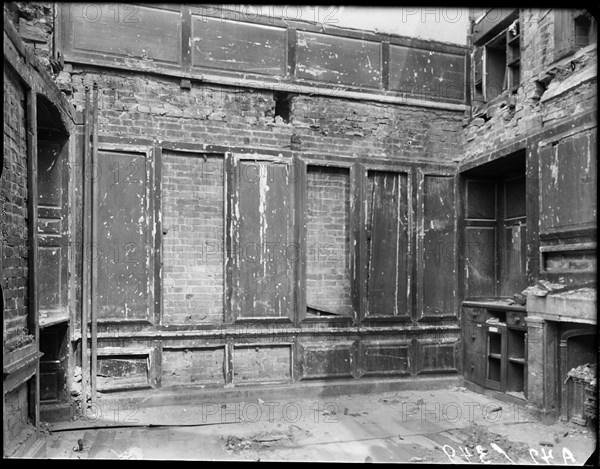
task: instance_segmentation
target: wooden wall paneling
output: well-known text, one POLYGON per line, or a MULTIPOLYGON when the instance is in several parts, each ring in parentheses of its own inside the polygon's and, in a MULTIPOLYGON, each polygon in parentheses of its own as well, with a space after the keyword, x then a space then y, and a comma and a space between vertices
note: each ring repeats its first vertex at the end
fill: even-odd
POLYGON ((296 77, 305 80, 315 80, 342 85, 348 85, 358 87, 380 88, 382 84, 381 63, 381 43, 377 42, 305 31, 297 31, 296 64, 296 77))
POLYGON ((464 239, 465 241, 465 276, 466 284, 465 297, 489 297, 496 296, 497 277, 496 274, 496 226, 466 226, 464 239))
POLYGON ((288 262, 288 250, 293 250, 296 235, 294 225, 295 186, 289 159, 270 155, 231 155, 227 164, 227 187, 229 202, 227 206, 227 250, 230 254, 227 260, 227 296, 231 309, 229 320, 266 320, 293 321, 295 306, 295 262, 288 262))
POLYGON ((466 73, 466 56, 438 51, 432 51, 392 44, 389 53, 389 88, 392 90, 441 100, 461 102, 465 100, 465 88, 464 81, 466 73))
POLYGON ((311 379, 348 378, 353 377, 354 359, 355 354, 354 351, 355 346, 354 342, 342 341, 344 342, 326 343, 303 343, 299 344, 299 353, 301 354, 302 360, 300 379, 304 380, 311 379))
POLYGON ((420 320, 438 320, 445 317, 454 318, 458 315, 455 310, 454 301, 457 286, 456 277, 456 237, 454 177, 446 175, 427 174, 419 169, 418 176, 417 209, 417 313, 420 320))
POLYGON ((97 179, 94 183, 94 190, 96 194, 93 210, 94 223, 95 271, 94 280, 97 286, 93 295, 93 302, 98 310, 98 319, 102 321, 143 321, 152 324, 155 319, 155 305, 153 300, 155 267, 153 263, 154 234, 151 187, 153 182, 151 150, 146 148, 135 152, 124 150, 103 150, 98 153, 97 166, 99 170, 97 179))
POLYGON ((368 300, 367 315, 370 319, 381 318, 411 320, 411 291, 410 287, 411 255, 411 235, 410 198, 409 182, 411 178, 411 173, 382 171, 368 171, 368 188, 366 213, 367 246, 367 290, 368 300))
POLYGON ((459 352, 459 340, 449 338, 447 339, 428 339, 416 340, 415 346, 416 356, 416 374, 445 373, 454 373, 458 372, 459 352))
POLYGON ((411 343, 392 340, 361 340, 358 348, 357 363, 357 375, 361 377, 394 376, 403 376, 410 375, 410 353, 411 343))
POLYGON ((597 206, 597 176, 597 144, 596 127, 587 131, 579 132, 551 142, 543 142, 540 148, 540 233, 557 233, 595 226, 597 206))
POLYGON ((251 79, 258 88, 287 91, 290 84, 281 82, 281 78, 293 79, 301 93, 321 92, 322 86, 336 91, 352 93, 360 98, 399 102, 406 99, 406 95, 414 97, 415 101, 460 110, 465 100, 464 83, 467 48, 438 42, 331 27, 326 33, 317 25, 262 16, 241 18, 234 12, 228 16, 214 8, 198 7, 191 5, 92 5, 62 4, 57 28, 58 47, 67 61, 115 67, 128 70, 151 71, 181 79, 200 79, 206 82, 245 86, 251 79), (390 89, 395 96, 386 96, 380 92, 390 89), (414 82, 416 72, 419 84, 414 82))
POLYGON ((286 28, 243 22, 192 14, 191 35, 193 47, 192 52, 192 67, 196 68, 201 67, 282 77, 286 75, 288 67, 287 56, 287 32, 286 28))
POLYGON ((135 59, 146 61, 151 67, 153 62, 174 66, 181 65, 181 13, 178 6, 174 11, 164 5, 159 6, 92 4, 67 4, 62 6, 63 23, 68 22, 67 49, 87 58, 99 58, 125 64, 128 60, 135 59), (138 25, 145 25, 141 29, 138 25))

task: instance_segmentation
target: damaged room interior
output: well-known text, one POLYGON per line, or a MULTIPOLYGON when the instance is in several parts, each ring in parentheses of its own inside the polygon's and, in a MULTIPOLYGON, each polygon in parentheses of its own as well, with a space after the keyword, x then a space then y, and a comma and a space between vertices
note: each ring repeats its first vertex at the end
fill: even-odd
POLYGON ((584 464, 597 458, 596 192, 597 188, 597 9, 396 7, 13 2, 4 4, 4 147, 1 179, 1 281, 3 320, 3 458, 312 461, 444 463, 584 464))

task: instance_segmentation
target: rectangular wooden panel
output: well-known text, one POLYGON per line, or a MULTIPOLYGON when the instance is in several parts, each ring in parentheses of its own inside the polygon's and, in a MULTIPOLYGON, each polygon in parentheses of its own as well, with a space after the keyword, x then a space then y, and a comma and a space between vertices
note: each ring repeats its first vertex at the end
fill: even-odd
POLYGON ((469 226, 465 228, 465 255, 466 297, 478 297, 495 296, 496 286, 496 231, 495 227, 489 227, 469 226))
POLYGON ((408 177, 407 173, 396 173, 377 171, 368 171, 367 228, 368 275, 367 286, 368 297, 367 310, 367 317, 410 317, 409 288, 409 228, 408 177))
POLYGON ((294 218, 293 193, 289 178, 289 169, 287 163, 263 161, 240 161, 238 167, 239 172, 238 189, 238 207, 234 209, 237 241, 232 254, 235 258, 234 267, 237 271, 237 284, 233 285, 236 301, 232 311, 237 318, 292 318, 293 307, 294 273, 293 253, 288 253, 293 239, 292 223, 294 218))
POLYGON ((465 353, 465 361, 463 366, 465 379, 481 385, 485 385, 485 375, 486 369, 485 362, 485 358, 482 354, 470 353, 465 353))
POLYGON ((376 42, 304 31, 297 31, 296 60, 296 76, 301 79, 316 81, 322 81, 334 84, 376 88, 381 87, 381 44, 376 42))
POLYGON ((387 341, 379 342, 361 342, 359 346, 358 361, 358 374, 361 376, 377 376, 400 375, 406 375, 410 374, 410 344, 387 341))
POLYGON ((337 378, 344 378, 352 377, 352 373, 354 364, 354 347, 353 343, 325 343, 321 344, 305 344, 299 345, 300 353, 300 379, 337 378))
POLYGON ((527 287, 527 273, 526 266, 527 256, 526 227, 526 223, 517 223, 509 226, 505 226, 503 231, 504 241, 504 248, 500 287, 500 296, 511 296, 520 292, 527 287))
POLYGON ((507 219, 526 216, 526 203, 527 199, 526 194, 526 181, 525 176, 521 178, 513 179, 506 181, 504 185, 505 195, 505 219, 507 219))
POLYGON ((92 299, 97 302, 98 319, 138 320, 143 319, 150 320, 149 298, 150 286, 152 282, 152 269, 149 261, 152 231, 152 218, 149 212, 149 204, 147 191, 148 169, 145 155, 121 152, 106 152, 100 151, 97 175, 93 182, 97 187, 98 200, 94 200, 93 215, 96 219, 96 230, 93 234, 92 252, 86 254, 94 256, 92 260, 96 263, 97 291, 92 293, 92 299))
POLYGON ((465 352, 483 355, 485 351, 486 338, 485 334, 486 330, 484 324, 468 321, 465 322, 463 340, 464 338, 464 345, 463 345, 465 352))
POLYGON ((565 231, 595 226, 597 206, 597 145, 596 128, 586 132, 581 132, 544 147, 540 150, 540 189, 541 193, 540 208, 540 232, 545 233, 565 231))
POLYGON ((63 282, 62 273, 63 261, 62 259, 63 255, 61 246, 40 246, 38 250, 38 259, 39 263, 38 268, 39 275, 38 279, 39 283, 39 305, 40 313, 43 317, 51 311, 60 310, 65 304, 61 286, 63 282))
POLYGON ((63 163, 61 157, 62 148, 60 144, 40 139, 38 142, 38 207, 54 207, 58 208, 62 207, 63 187, 63 178, 64 174, 67 169, 63 163))
POLYGON ((125 351, 122 355, 98 356, 97 386, 99 391, 123 390, 150 387, 149 379, 149 359, 147 355, 127 355, 125 351))
POLYGON ((412 94, 422 97, 432 97, 436 99, 452 101, 462 101, 465 97, 465 68, 466 60, 465 56, 433 51, 424 50, 392 44, 390 48, 390 57, 389 68, 390 72, 389 85, 391 90, 412 94))
POLYGON ((93 4, 75 4, 71 7, 63 7, 63 14, 70 15, 72 27, 72 50, 88 55, 99 56, 107 60, 134 58, 171 64, 180 64, 181 36, 180 13, 149 6, 114 4, 93 4))
POLYGON ((465 216, 467 219, 496 220, 496 185, 493 181, 471 180, 466 180, 466 211, 465 216))
POLYGON ((542 271, 548 273, 589 273, 597 271, 597 252, 595 247, 591 249, 585 249, 585 248, 574 250, 554 251, 542 252, 542 271))
POLYGON ((255 345, 246 347, 238 345, 234 346, 233 357, 233 381, 237 384, 262 382, 285 381, 291 381, 291 371, 292 349, 291 345, 255 345))
POLYGON ((197 384, 224 384, 225 380, 225 347, 174 349, 164 347, 162 353, 162 386, 169 386, 197 384))
POLYGON ((454 177, 431 175, 422 175, 419 200, 420 226, 418 265, 419 272, 418 279, 418 312, 421 318, 435 318, 456 316, 455 306, 456 290, 455 202, 454 189, 454 177))
POLYGON ((457 357, 459 341, 447 342, 436 341, 434 342, 417 342, 416 349, 417 374, 438 373, 452 373, 458 371, 457 357))
POLYGON ((234 21, 198 15, 192 15, 192 67, 206 67, 268 75, 281 76, 285 75, 287 63, 287 33, 285 28, 234 21))
POLYGON ((40 402, 47 403, 54 403, 59 402, 60 393, 61 375, 55 363, 40 363, 40 402))

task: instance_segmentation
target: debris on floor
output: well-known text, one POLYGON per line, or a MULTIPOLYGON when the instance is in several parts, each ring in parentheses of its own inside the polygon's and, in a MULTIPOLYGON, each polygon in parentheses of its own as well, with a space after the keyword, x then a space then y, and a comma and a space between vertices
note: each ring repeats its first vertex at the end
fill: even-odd
POLYGON ((515 463, 519 460, 530 460, 529 446, 526 443, 514 442, 505 437, 490 431, 483 425, 475 424, 471 426, 460 430, 460 434, 467 437, 464 441, 465 450, 458 453, 469 462, 482 463, 489 461, 493 463, 506 464, 515 463))
POLYGON ((262 448, 268 448, 274 445, 284 445, 292 441, 292 435, 287 433, 279 432, 264 432, 248 437, 240 437, 231 435, 227 437, 225 445, 226 449, 230 451, 237 452, 243 450, 258 450, 262 448))
POLYGON ((138 460, 144 459, 143 457, 143 453, 141 449, 137 447, 130 447, 125 450, 121 453, 120 453, 115 452, 117 451, 111 450, 119 459, 138 460))

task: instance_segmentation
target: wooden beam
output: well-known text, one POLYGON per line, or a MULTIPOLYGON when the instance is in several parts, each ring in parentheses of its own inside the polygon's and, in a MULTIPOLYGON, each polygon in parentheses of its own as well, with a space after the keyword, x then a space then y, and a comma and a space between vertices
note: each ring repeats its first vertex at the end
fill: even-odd
POLYGON ((83 210, 82 225, 83 229, 82 266, 82 303, 81 336, 82 397, 82 410, 86 410, 87 400, 87 382, 89 375, 88 338, 88 325, 90 312, 91 290, 91 273, 90 264, 92 251, 91 246, 91 177, 93 169, 90 159, 90 135, 91 131, 90 104, 90 93, 89 86, 86 85, 85 90, 84 125, 83 148, 83 169, 82 173, 83 181, 83 210))
POLYGON ((366 236, 365 225, 366 211, 364 206, 366 199, 366 170, 363 164, 357 163, 350 169, 350 191, 351 195, 350 206, 350 227, 351 267, 352 289, 352 303, 355 314, 354 323, 357 324, 366 317, 366 236))
POLYGON ((296 323, 303 320, 306 314, 306 258, 307 254, 306 249, 306 213, 307 191, 307 166, 305 162, 300 159, 298 155, 294 155, 294 159, 296 200, 295 201, 295 238, 294 245, 296 248, 296 289, 295 293, 296 305, 296 313, 293 318, 296 323))
POLYGON ((153 183, 154 187, 154 210, 152 214, 155 228, 154 243, 154 314, 155 324, 159 324, 163 316, 162 291, 163 286, 162 271, 162 240, 163 236, 162 211, 162 151, 159 146, 155 146, 152 151, 154 164, 154 179, 153 183))
MULTIPOLYGON (((39 266, 38 257, 38 218, 37 214, 38 206, 38 186, 37 173, 38 169, 37 126, 37 96, 34 90, 28 90, 26 96, 27 103, 26 114, 27 137, 28 199, 28 237, 29 245, 28 268, 28 323, 29 333, 33 335, 39 351, 39 309, 38 282, 38 270, 39 266)), ((36 437, 39 433, 39 399, 40 391, 39 368, 39 359, 35 365, 33 396, 30 395, 30 402, 33 402, 36 437)))
MULTIPOLYGON (((92 285, 91 292, 92 296, 91 317, 91 402, 93 407, 96 402, 96 393, 97 385, 96 381, 97 373, 97 328, 98 288, 98 259, 92 254, 92 285)), ((99 175, 98 146, 98 87, 96 82, 93 86, 92 135, 92 169, 97 171, 95 174, 99 175)), ((92 205, 91 209, 92 221, 92 247, 97 246, 98 239, 97 238, 98 216, 97 212, 98 206, 98 191, 99 181, 94 181, 94 177, 92 180, 92 205)), ((99 250, 96 249, 95 255, 99 256, 99 250)))
POLYGON ((238 246, 236 242, 237 222, 238 222, 235 211, 238 203, 237 190, 237 167, 235 164, 233 155, 227 152, 225 156, 224 195, 225 212, 224 257, 224 264, 225 268, 224 277, 224 287, 225 291, 224 300, 224 322, 227 324, 233 323, 235 317, 234 310, 238 305, 237 297, 238 267, 235 259, 237 255, 236 250, 238 246))

